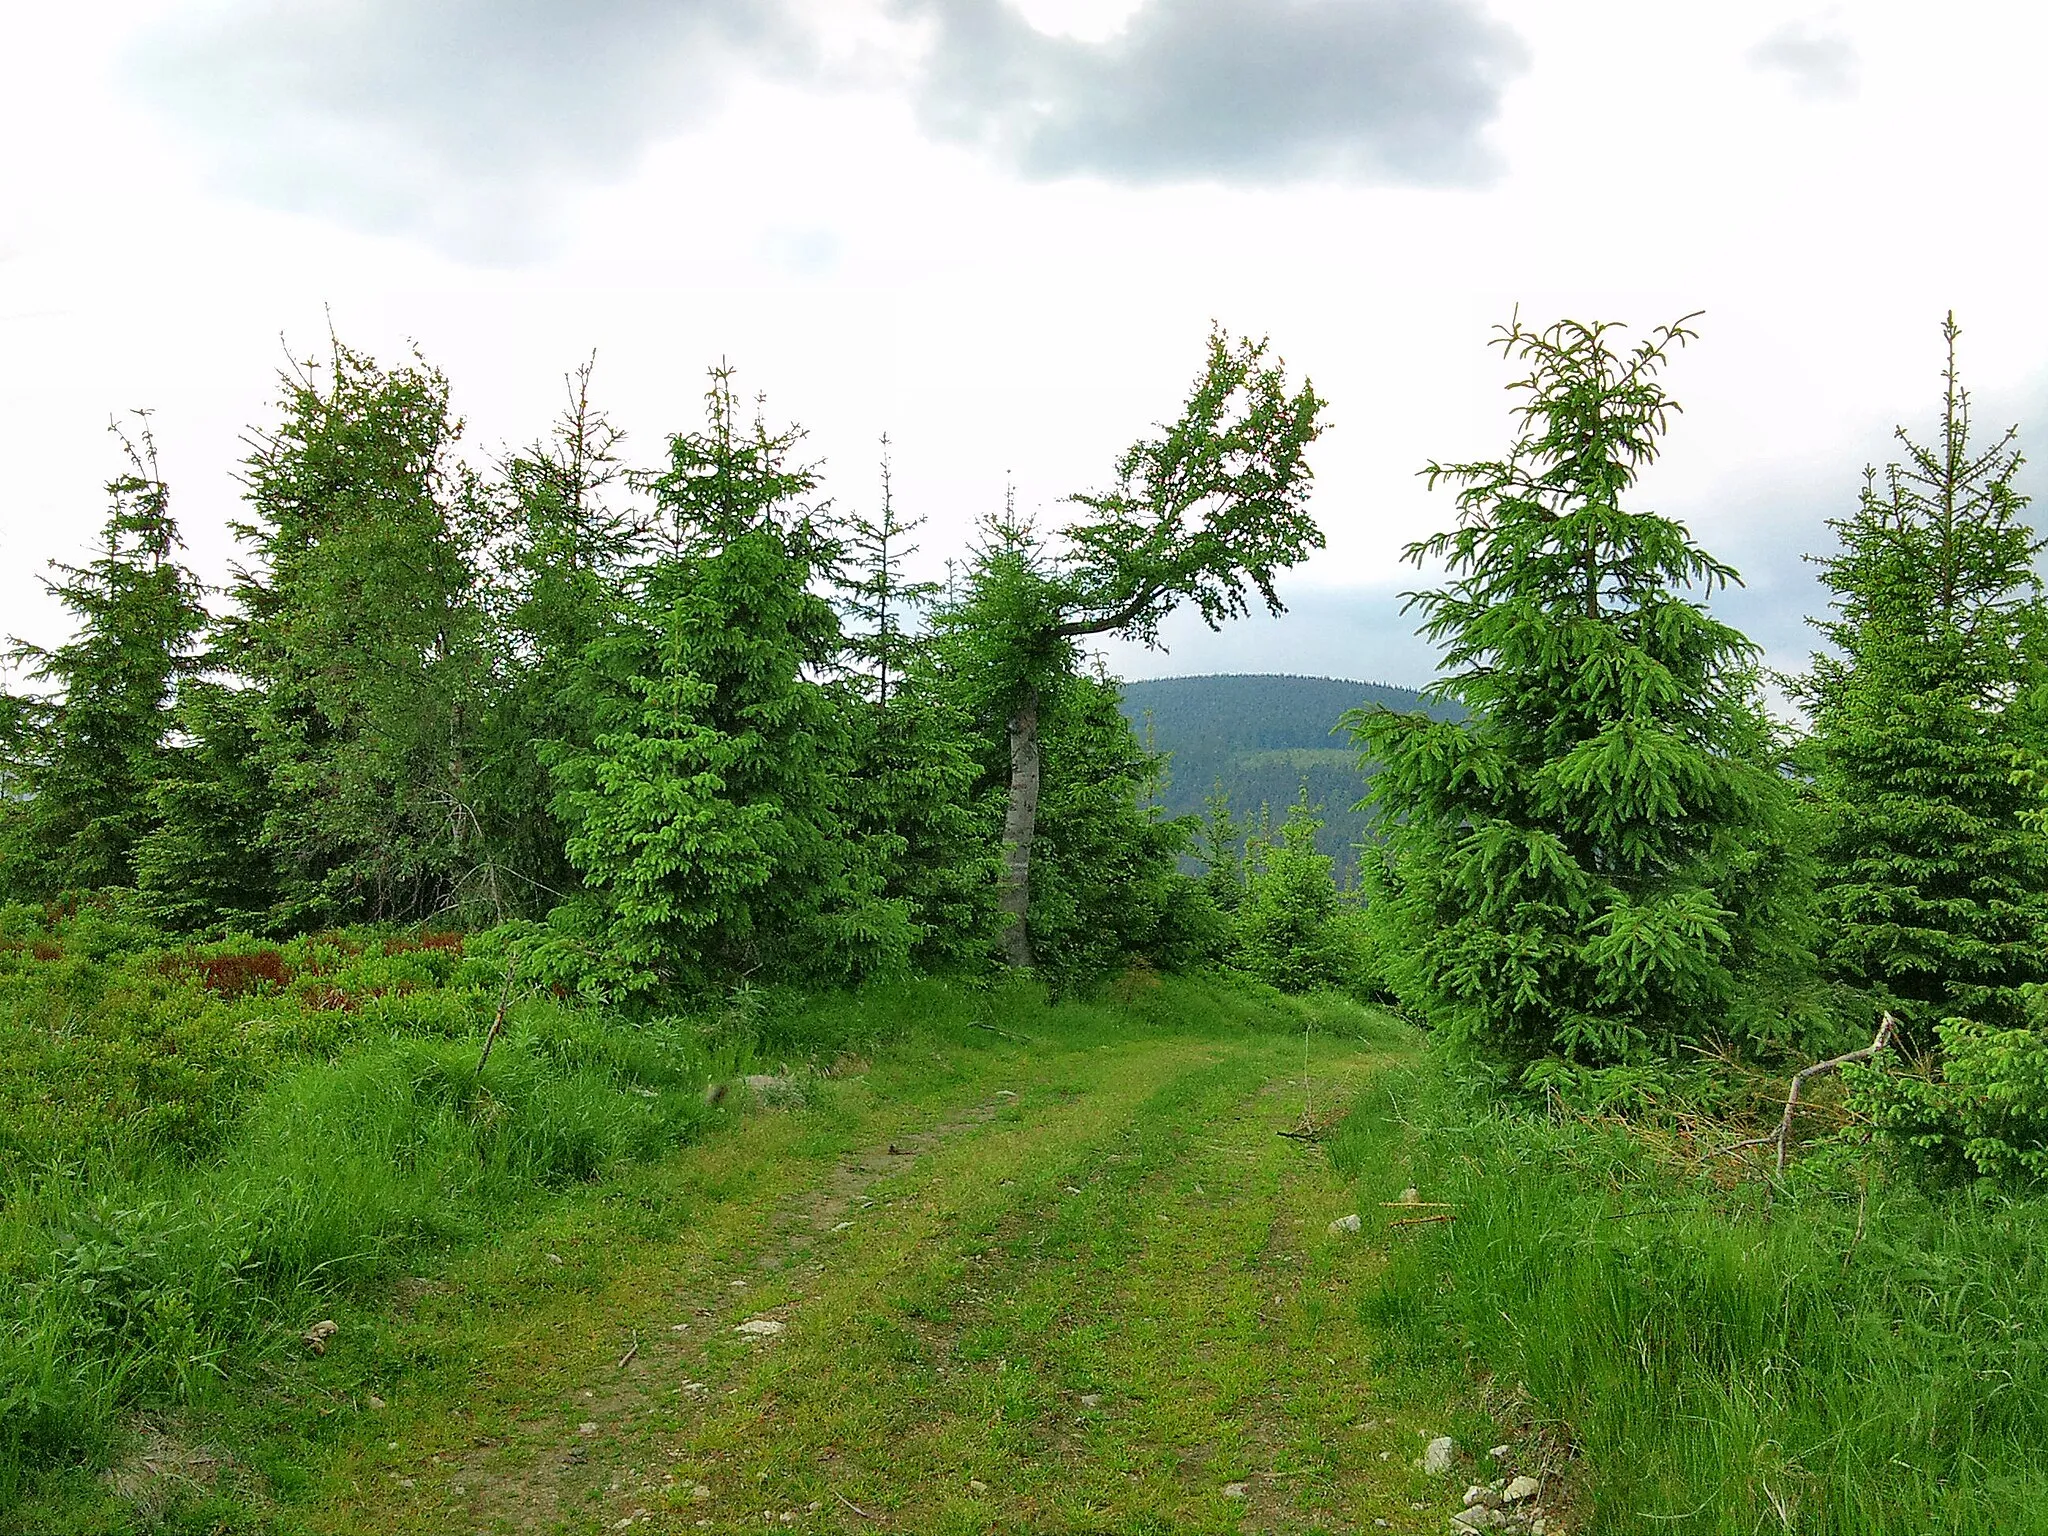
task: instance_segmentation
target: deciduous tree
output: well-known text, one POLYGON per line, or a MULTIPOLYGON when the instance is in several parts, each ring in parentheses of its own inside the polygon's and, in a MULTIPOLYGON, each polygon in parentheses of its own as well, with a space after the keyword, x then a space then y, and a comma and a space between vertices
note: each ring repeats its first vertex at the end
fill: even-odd
POLYGON ((1004 830, 1006 951, 1012 965, 1033 965, 1031 870, 1042 780, 1041 715, 1048 687, 1071 672, 1074 642, 1106 633, 1153 643, 1166 616, 1189 605, 1212 627, 1245 613, 1254 594, 1277 613, 1276 576, 1325 542, 1306 505, 1312 480, 1306 452, 1321 431, 1324 403, 1307 383, 1294 390, 1264 341, 1234 340, 1219 330, 1210 337, 1205 365, 1175 422, 1133 445, 1118 459, 1109 489, 1070 498, 1082 512, 1049 546, 1012 517, 1010 529, 995 528, 979 557, 955 626, 979 630, 985 695, 1000 703, 1009 752, 1004 830))

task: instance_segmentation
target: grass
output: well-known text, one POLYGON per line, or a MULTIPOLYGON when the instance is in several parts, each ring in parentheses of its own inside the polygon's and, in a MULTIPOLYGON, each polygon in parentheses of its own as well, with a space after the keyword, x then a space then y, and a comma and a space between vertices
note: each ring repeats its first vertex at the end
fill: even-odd
POLYGON ((1458 1487, 1410 1469, 1423 1436, 1513 1444, 1512 1465, 1544 1475, 1553 1531, 2048 1532, 2048 1201, 1965 1191, 1932 1198, 1844 1155, 1813 1157, 1782 1182, 1694 1173, 1627 1126, 1474 1105, 1399 1026, 1350 1004, 1135 974, 1092 1004, 924 981, 829 997, 749 996, 706 1017, 625 1020, 541 997, 520 1000, 484 1072, 476 1064, 503 972, 490 942, 369 933, 150 954, 85 926, 0 938, 0 1004, 0 1533, 166 1533, 715 1530, 1441 1531, 1458 1487), (772 1071, 769 1089, 706 1102, 705 1083, 772 1071), (1318 1148, 1274 1134, 1347 1107, 1318 1148), (1381 1208, 1410 1182, 1447 1222, 1381 1208), (339 1329, 318 1356, 299 1337, 323 1317, 339 1329), (1350 1210, 1366 1218, 1361 1240, 1324 1230, 1350 1210), (732 1331, 749 1318, 786 1325, 758 1340, 732 1331))
POLYGON ((1473 1105, 1422 1067, 1391 1076, 1355 1110, 1331 1148, 1338 1166, 1363 1170, 1403 1163, 1426 1199, 1448 1203, 1457 1220, 1421 1228, 1397 1245, 1367 1319, 1418 1357, 1461 1357, 1533 1426, 1577 1448, 1583 1515, 1592 1529, 1696 1534, 2048 1532, 2048 1200, 1962 1191, 1934 1198, 1857 1163, 1819 1161, 1787 1183, 1689 1174, 1625 1128, 1473 1105))
MULTIPOLYGON (((1451 1383, 1427 1372, 1375 1385, 1357 1368, 1373 1347, 1356 1323, 1366 1255, 1321 1232, 1345 1192, 1318 1155, 1272 1134, 1300 1115, 1304 1039, 1326 1095, 1382 1070, 1406 1037, 1353 1006, 1135 976, 1118 999, 1049 1008, 1030 988, 993 993, 928 981, 631 1026, 542 1000, 523 1003, 479 1080, 474 1063, 496 990, 451 950, 385 956, 371 943, 355 963, 443 966, 443 983, 395 993, 429 1028, 354 1008, 324 1049, 272 1050, 257 1070, 218 1073, 188 1100, 210 1132, 137 1146, 73 1135, 81 1176, 51 1164, 11 1188, 0 1255, 0 1436, 6 1532, 229 1531, 600 1529, 634 1512, 683 1530, 758 1523, 760 1507, 812 1529, 864 1527, 847 1502, 917 1529, 1004 1529, 1343 1529, 1448 1497, 1408 1470, 1419 1436, 1445 1427, 1451 1383), (785 1073, 765 1106, 743 1093, 707 1108, 704 1082, 756 1067, 785 1073), (747 1344, 728 1325, 761 1313, 790 1321, 769 1347, 747 1344), (340 1328, 319 1357, 298 1336, 323 1316, 340 1328)), ((46 957, 46 984, 83 1006, 72 1032, 103 1028, 127 989, 200 986, 192 966, 46 957)), ((169 1010, 217 1033, 306 1038, 301 973, 234 998, 179 994, 169 1010)))

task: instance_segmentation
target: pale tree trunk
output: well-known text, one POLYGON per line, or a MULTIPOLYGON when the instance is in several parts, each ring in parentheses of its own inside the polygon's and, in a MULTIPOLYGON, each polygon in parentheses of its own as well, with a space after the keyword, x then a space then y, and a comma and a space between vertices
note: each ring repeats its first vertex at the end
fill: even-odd
POLYGON ((1008 727, 1010 770, 1004 834, 1005 865, 1001 909, 1010 920, 1004 934, 1006 957, 1010 965, 1028 970, 1036 966, 1028 928, 1030 883, 1030 862, 1041 783, 1041 767, 1038 721, 1039 699, 1036 689, 1029 691, 1008 727))

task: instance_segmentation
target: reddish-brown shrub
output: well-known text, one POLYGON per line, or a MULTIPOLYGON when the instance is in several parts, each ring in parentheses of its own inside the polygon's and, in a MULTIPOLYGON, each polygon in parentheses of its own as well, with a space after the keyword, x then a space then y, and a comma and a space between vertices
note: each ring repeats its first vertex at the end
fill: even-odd
POLYGON ((183 955, 167 958, 159 964, 168 974, 194 976, 204 989, 224 999, 240 998, 262 986, 278 991, 290 984, 293 975, 280 951, 269 947, 249 952, 214 955, 183 955))

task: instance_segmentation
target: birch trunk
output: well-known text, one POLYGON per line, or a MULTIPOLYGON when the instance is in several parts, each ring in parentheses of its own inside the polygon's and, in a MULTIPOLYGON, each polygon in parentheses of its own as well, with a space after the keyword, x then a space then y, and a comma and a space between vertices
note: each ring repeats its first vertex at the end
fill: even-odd
POLYGON ((1009 919, 1004 935, 1006 958, 1012 966, 1029 970, 1036 965, 1028 928, 1031 856, 1041 781, 1037 691, 1031 690, 1008 725, 1010 760, 1009 789, 1004 831, 1005 876, 1000 907, 1009 919))

